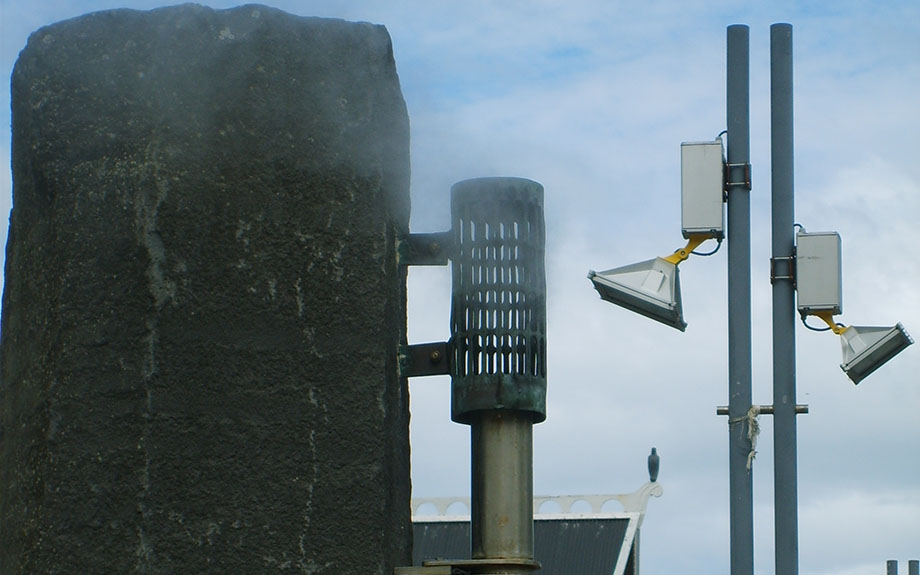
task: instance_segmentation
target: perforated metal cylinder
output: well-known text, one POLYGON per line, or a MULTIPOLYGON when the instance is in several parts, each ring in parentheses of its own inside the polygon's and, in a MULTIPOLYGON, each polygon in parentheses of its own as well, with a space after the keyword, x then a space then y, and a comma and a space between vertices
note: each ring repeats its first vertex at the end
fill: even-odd
POLYGON ((543 210, 543 187, 537 182, 519 178, 481 178, 458 182, 451 189, 452 226, 455 242, 455 253, 452 259, 451 362, 452 388, 452 420, 469 425, 477 412, 499 409, 530 412, 535 423, 545 420, 546 374, 546 325, 545 230, 543 210))

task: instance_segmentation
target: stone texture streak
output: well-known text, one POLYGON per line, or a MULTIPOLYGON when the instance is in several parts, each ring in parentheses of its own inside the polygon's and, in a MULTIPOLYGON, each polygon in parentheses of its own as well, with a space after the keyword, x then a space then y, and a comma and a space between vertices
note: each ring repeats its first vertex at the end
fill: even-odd
POLYGON ((0 351, 0 573, 234 573, 387 574, 410 559, 407 385, 396 370, 397 346, 405 340, 405 273, 396 262, 396 238, 408 230, 408 121, 386 29, 370 24, 297 17, 254 4, 224 11, 185 5, 146 12, 119 10, 92 14, 37 30, 21 54, 12 77, 14 201, 8 242, 0 351))

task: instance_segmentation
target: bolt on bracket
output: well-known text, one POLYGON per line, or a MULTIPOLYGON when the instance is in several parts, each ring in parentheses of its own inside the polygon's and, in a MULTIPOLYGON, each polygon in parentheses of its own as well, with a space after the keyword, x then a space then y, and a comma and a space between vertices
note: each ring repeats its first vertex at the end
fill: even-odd
POLYGON ((436 342, 420 344, 401 346, 399 356, 399 367, 400 375, 404 377, 412 377, 438 375, 446 375, 450 373, 450 365, 448 347, 448 342, 436 342))

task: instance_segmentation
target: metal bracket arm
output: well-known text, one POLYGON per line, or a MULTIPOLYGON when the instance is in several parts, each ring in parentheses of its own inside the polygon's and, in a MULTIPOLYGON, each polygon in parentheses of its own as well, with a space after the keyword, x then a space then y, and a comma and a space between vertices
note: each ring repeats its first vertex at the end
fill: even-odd
POLYGON ((677 265, 684 260, 688 259, 693 250, 705 241, 711 237, 705 234, 691 234, 687 244, 685 247, 677 250, 671 255, 662 259, 672 264, 677 265))
POLYGON ((841 335, 848 327, 839 325, 835 322, 833 318, 833 314, 829 311, 821 311, 810 314, 819 318, 825 322, 836 335, 841 335))
MULTIPOLYGON (((758 408, 758 415, 774 415, 774 405, 760 405, 758 408)), ((793 411, 797 414, 809 414, 809 406, 806 404, 796 404, 793 411)), ((729 406, 718 406, 716 410, 717 415, 729 415, 729 406)))
POLYGON ((409 234, 400 238, 397 249, 399 264, 407 266, 414 265, 446 265, 453 251, 454 241, 452 231, 445 232, 413 234, 409 234))
POLYGON ((401 346, 399 356, 399 367, 400 375, 404 377, 443 375, 451 373, 447 341, 421 344, 401 346))

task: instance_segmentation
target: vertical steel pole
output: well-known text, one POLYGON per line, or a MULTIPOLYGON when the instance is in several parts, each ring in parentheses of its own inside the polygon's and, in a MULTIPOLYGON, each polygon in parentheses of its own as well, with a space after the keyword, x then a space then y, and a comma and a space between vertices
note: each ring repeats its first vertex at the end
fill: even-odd
POLYGON ((898 575, 898 560, 888 560, 886 563, 886 569, 887 575, 898 575))
POLYGON ((533 427, 532 414, 525 412, 496 410, 483 412, 471 423, 471 462, 472 479, 471 524, 476 527, 471 531, 471 559, 516 558, 530 560, 534 558, 532 439, 533 427))
POLYGON ((775 572, 787 575, 798 575, 797 493, 797 444, 796 417, 795 292, 793 280, 794 228, 794 160, 792 26, 788 24, 773 24, 771 28, 771 106, 772 222, 773 372, 774 468, 774 506, 775 572))
POLYGON ((751 575, 753 571, 753 500, 752 473, 748 466, 752 445, 748 437, 749 425, 747 417, 752 404, 751 359, 750 188, 744 183, 750 181, 749 110, 749 26, 733 25, 727 28, 727 160, 729 165, 728 194, 728 272, 729 436, 730 524, 731 575, 751 575))
POLYGON ((909 560, 908 565, 908 575, 920 575, 920 560, 909 560))

